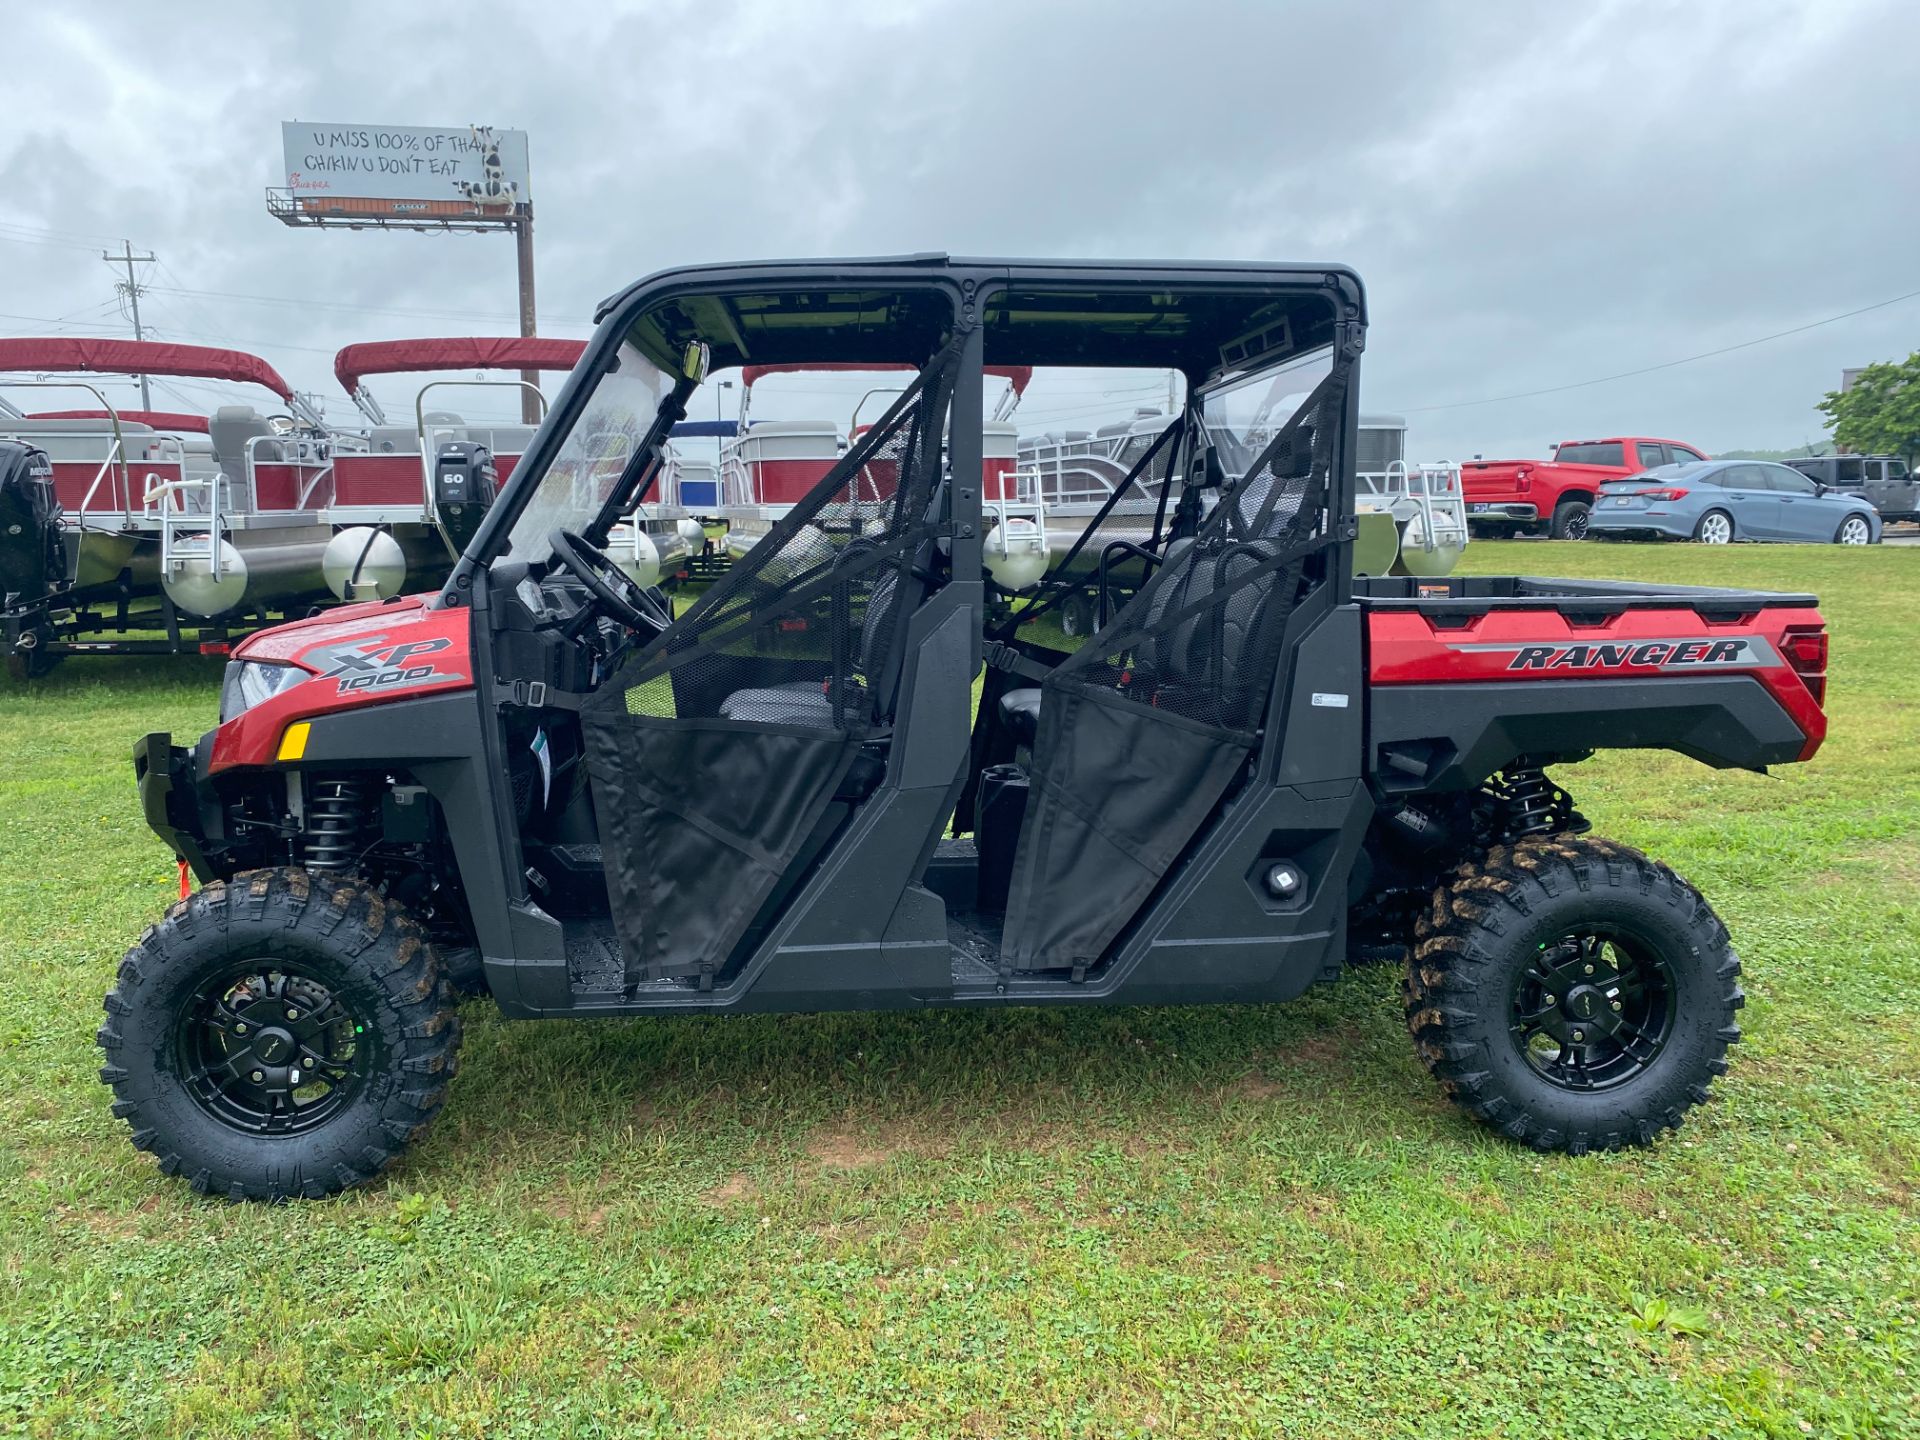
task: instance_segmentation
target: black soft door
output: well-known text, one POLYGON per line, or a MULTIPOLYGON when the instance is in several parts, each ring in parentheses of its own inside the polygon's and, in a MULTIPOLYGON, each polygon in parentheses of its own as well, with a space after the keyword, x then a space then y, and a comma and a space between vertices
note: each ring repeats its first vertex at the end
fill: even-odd
POLYGON ((884 743, 890 722, 907 616, 924 594, 912 559, 937 532, 932 512, 956 352, 949 347, 805 497, 679 621, 606 683, 583 710, 583 726, 614 916, 630 983, 668 977, 715 977, 797 856, 864 746, 884 743), (899 477, 891 493, 878 496, 873 473, 899 477))
POLYGON ((1278 667, 1287 618, 1318 568, 1311 561, 1330 541, 1325 509, 1333 441, 1344 409, 1344 365, 1332 373, 1221 499, 1190 546, 1155 574, 1113 621, 1045 679, 1031 775, 1032 791, 1016 854, 1003 953, 1014 969, 1088 968, 1097 963, 1246 769, 1278 667))

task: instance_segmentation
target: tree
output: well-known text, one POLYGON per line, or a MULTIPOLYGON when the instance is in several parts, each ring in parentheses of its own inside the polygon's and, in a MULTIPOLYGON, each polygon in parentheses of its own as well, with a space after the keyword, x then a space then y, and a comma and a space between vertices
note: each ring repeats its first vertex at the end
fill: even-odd
POLYGON ((1859 453, 1900 455, 1912 465, 1920 451, 1920 350, 1900 362, 1883 362, 1869 365, 1859 372, 1851 389, 1828 393, 1816 408, 1828 417, 1828 425, 1839 447, 1859 453))

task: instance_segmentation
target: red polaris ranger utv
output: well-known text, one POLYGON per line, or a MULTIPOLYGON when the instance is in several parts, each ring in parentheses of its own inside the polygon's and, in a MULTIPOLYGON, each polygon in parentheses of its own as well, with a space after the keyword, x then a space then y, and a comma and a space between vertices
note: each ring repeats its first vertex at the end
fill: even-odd
POLYGON ((1722 923, 1689 884, 1632 848, 1596 838, 1549 771, 1604 747, 1661 748, 1752 771, 1810 756, 1821 742, 1826 633, 1812 597, 1522 578, 1354 579, 1354 452, 1365 316, 1361 282, 1337 266, 997 262, 928 257, 685 268, 650 278, 603 304, 597 336, 440 593, 345 609, 257 634, 229 665, 218 727, 188 749, 151 734, 134 757, 146 817, 202 882, 125 956, 99 1036, 118 1113, 166 1171, 230 1197, 320 1196, 375 1176, 435 1117, 456 1067, 455 984, 488 991, 507 1016, 1285 1000, 1368 952, 1407 956, 1407 1017, 1421 1058, 1459 1105, 1518 1142, 1572 1152, 1650 1142, 1705 1096, 1738 1032, 1739 966, 1722 923), (1190 399, 1106 504, 1157 493, 1151 536, 1112 560, 1132 598, 1075 654, 1040 647, 1028 625, 1071 586, 1010 600, 988 573, 1002 508, 981 483, 984 366, 1177 367, 1190 399), (912 382, 771 531, 678 619, 599 548, 656 483, 665 439, 710 367, 814 362, 912 365, 912 382))

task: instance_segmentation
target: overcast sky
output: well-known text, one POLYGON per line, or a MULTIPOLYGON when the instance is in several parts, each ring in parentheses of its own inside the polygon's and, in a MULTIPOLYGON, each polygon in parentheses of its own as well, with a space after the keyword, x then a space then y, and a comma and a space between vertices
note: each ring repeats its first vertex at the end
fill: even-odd
POLYGON ((542 331, 584 337, 595 301, 650 270, 700 260, 939 250, 966 254, 1341 260, 1361 271, 1372 305, 1362 404, 1408 414, 1416 458, 1536 453, 1563 436, 1645 431, 1721 448, 1792 445, 1821 435, 1813 404, 1847 366, 1920 349, 1920 296, 1695 364, 1531 398, 1463 404, 1591 380, 1743 343, 1920 291, 1920 10, 1896 0, 1693 0, 1689 3, 1014 4, 893 0, 872 4, 598 3, 263 6, 187 3, 9 6, 6 118, 0 120, 0 331, 125 334, 98 244, 122 236, 159 255, 142 310, 159 335, 257 349, 299 385, 335 394, 328 357, 349 340, 514 330, 513 250, 509 238, 289 230, 266 216, 262 192, 279 177, 282 119, 514 127, 530 132, 542 331))

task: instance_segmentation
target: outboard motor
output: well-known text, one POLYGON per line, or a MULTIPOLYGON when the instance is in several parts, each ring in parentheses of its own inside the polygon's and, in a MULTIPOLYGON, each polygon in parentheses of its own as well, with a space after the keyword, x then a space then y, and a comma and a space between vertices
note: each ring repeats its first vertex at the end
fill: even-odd
POLYGON ((46 453, 18 442, 0 441, 0 609, 10 610, 43 601, 67 581, 67 559, 61 533, 61 508, 55 494, 52 468, 46 453))
POLYGON ((496 495, 496 471, 490 449, 474 442, 450 441, 439 444, 434 463, 434 496, 439 529, 453 556, 462 554, 496 495))

